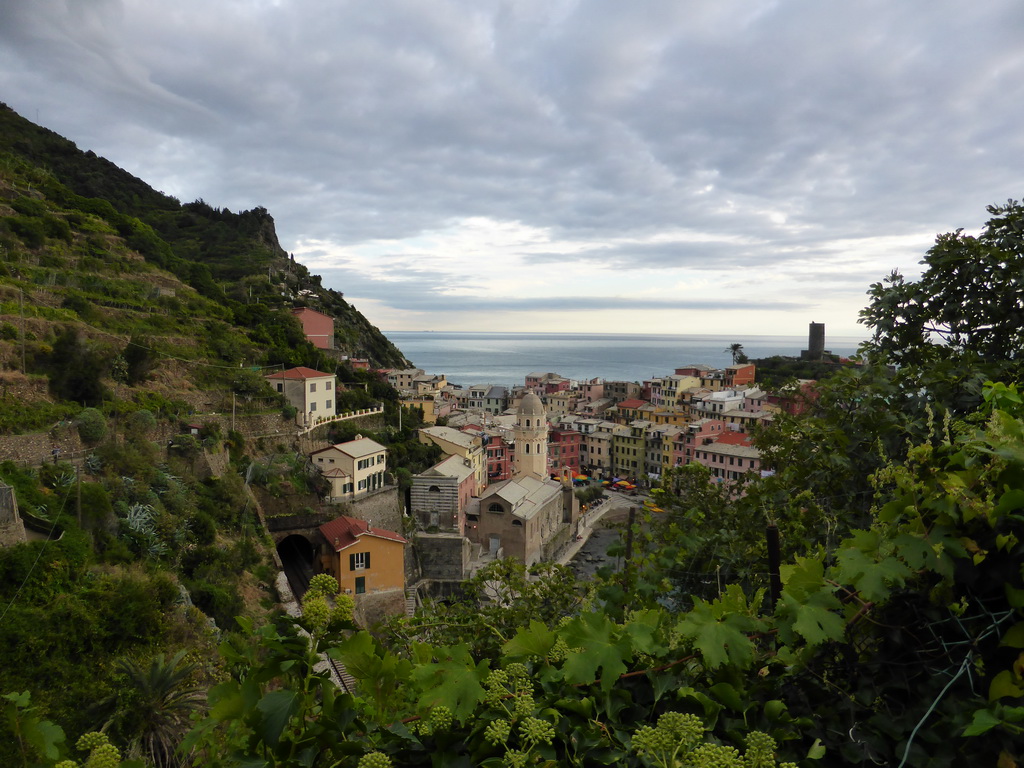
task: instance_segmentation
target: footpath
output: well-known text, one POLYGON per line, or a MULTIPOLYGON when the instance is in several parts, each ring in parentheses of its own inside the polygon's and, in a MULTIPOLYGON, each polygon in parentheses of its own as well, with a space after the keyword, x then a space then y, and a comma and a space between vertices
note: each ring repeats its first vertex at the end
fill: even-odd
POLYGON ((634 497, 624 496, 617 492, 611 492, 610 496, 605 498, 598 506, 590 508, 581 518, 579 526, 577 539, 568 546, 559 557, 557 561, 560 565, 567 565, 579 552, 586 543, 601 519, 611 512, 617 510, 627 510, 631 507, 641 508, 645 497, 638 496, 634 497))

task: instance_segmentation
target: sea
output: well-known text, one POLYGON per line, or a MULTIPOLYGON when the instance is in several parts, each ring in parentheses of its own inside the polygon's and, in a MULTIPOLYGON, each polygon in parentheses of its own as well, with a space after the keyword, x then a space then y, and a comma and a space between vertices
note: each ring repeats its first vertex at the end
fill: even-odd
MULTIPOLYGON (((523 384, 527 373, 552 372, 567 378, 582 381, 597 378, 637 382, 674 373, 676 368, 694 364, 720 368, 732 363, 730 344, 742 343, 743 352, 751 359, 780 355, 797 357, 808 345, 808 336, 723 335, 668 335, 488 332, 385 331, 385 335, 419 368, 430 374, 445 374, 449 382, 465 387, 486 384, 510 387, 523 384)), ((825 348, 839 356, 853 356, 863 339, 851 336, 836 337, 826 336, 825 348)))

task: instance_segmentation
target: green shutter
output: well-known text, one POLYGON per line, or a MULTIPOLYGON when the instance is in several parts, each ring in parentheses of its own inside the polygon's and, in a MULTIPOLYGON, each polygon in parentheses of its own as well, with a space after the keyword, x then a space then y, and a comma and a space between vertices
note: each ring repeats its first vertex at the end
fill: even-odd
POLYGON ((352 571, 356 570, 355 561, 355 556, 354 554, 350 554, 349 559, 350 567, 350 571, 352 571))

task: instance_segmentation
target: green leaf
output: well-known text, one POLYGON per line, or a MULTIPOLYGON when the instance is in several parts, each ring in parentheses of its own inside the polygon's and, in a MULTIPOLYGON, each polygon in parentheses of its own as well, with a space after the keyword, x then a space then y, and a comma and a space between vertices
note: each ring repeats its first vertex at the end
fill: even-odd
POLYGON ((460 722, 464 722, 476 712, 478 704, 483 700, 485 692, 481 683, 489 672, 488 661, 482 661, 475 666, 466 645, 435 649, 435 661, 427 661, 413 668, 411 678, 420 689, 419 706, 425 708, 440 705, 447 706, 460 722))
POLYGON ((1004 585, 1004 589, 1008 603, 1012 607, 1018 609, 1024 608, 1024 590, 1018 589, 1013 587, 1008 583, 1004 585))
POLYGON ((633 648, 639 652, 653 655, 663 651, 664 647, 657 639, 657 632, 663 615, 662 611, 646 610, 634 614, 624 628, 632 643, 633 648))
POLYGON ((628 638, 620 634, 617 627, 604 614, 586 613, 569 622, 563 630, 563 636, 569 647, 582 649, 569 653, 562 667, 567 683, 587 684, 597 680, 599 668, 602 688, 607 691, 613 687, 618 677, 627 671, 625 661, 632 659, 632 650, 628 638))
POLYGON ((811 593, 802 603, 784 590, 780 605, 789 616, 793 618, 792 629, 804 638, 808 645, 813 646, 829 641, 838 641, 844 636, 845 624, 841 616, 834 612, 842 606, 834 595, 826 591, 811 593))
POLYGON ((1003 670, 993 678, 989 691, 989 701, 994 701, 1006 697, 1019 697, 1024 695, 1024 689, 1017 685, 1013 673, 1009 670, 1003 670))
POLYGON ((1024 648, 1024 622, 1018 622, 1011 627, 1002 637, 1000 643, 1001 646, 1007 646, 1015 648, 1024 648))
POLYGON ((882 601, 888 597, 893 585, 902 586, 911 574, 910 570, 904 563, 893 557, 885 557, 877 561, 859 549, 846 547, 838 553, 835 570, 836 580, 846 584, 851 584, 860 594, 863 599, 872 602, 882 601))
POLYGON ((38 720, 34 718, 29 718, 24 721, 24 734, 27 739, 38 752, 49 760, 55 760, 59 758, 60 752, 57 745, 65 741, 65 733, 61 727, 47 720, 38 720))
POLYGON ((742 713, 749 709, 751 705, 750 701, 745 701, 738 691, 734 687, 728 683, 722 682, 712 686, 709 690, 714 695, 716 699, 735 712, 742 713))
POLYGON ((266 694, 256 706, 263 716, 260 729, 260 734, 264 742, 273 747, 279 744, 281 734, 291 716, 297 711, 299 703, 299 696, 295 691, 287 690, 277 690, 266 694))
POLYGON ((676 631, 690 640, 693 645, 701 654, 707 666, 712 669, 731 663, 741 668, 747 668, 753 661, 753 645, 744 632, 751 628, 752 623, 748 616, 732 614, 725 614, 721 620, 715 617, 709 604, 699 600, 695 608, 685 615, 677 625, 676 631))
POLYGON ((786 591, 792 595, 799 596, 819 591, 825 586, 824 577, 824 564, 819 560, 811 558, 796 557, 796 565, 784 565, 780 567, 780 572, 786 591))
POLYGON ((1024 508, 1024 489, 1014 488, 1008 490, 1002 494, 994 511, 1001 516, 1013 511, 1024 508))
POLYGON ((826 753, 826 749, 824 745, 822 745, 820 737, 819 739, 818 737, 808 750, 807 755, 808 759, 821 759, 826 753))
POLYGON ((984 733, 1001 724, 1001 721, 988 709, 975 710, 972 721, 964 730, 962 736, 976 736, 984 733))
POLYGON ((543 657, 547 656, 555 642, 556 637, 554 632, 541 622, 532 619, 528 628, 519 628, 513 638, 506 643, 503 649, 505 653, 514 657, 534 656, 543 657))

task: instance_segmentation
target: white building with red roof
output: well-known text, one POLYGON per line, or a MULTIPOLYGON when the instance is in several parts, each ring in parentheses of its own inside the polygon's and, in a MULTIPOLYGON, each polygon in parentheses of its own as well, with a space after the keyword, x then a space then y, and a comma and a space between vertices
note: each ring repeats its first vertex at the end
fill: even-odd
POLYGON ((265 376, 273 391, 283 395, 297 411, 296 422, 299 426, 311 426, 322 420, 334 418, 336 411, 336 378, 334 374, 321 372, 307 367, 297 367, 265 376))
POLYGON ((321 560, 324 570, 337 578, 342 593, 356 595, 393 590, 405 590, 405 547, 409 542, 396 532, 374 527, 367 521, 347 516, 341 516, 319 527, 326 544, 321 560))

